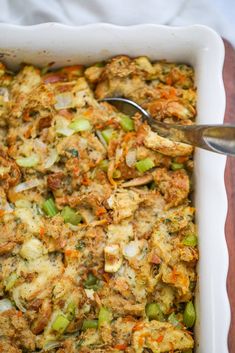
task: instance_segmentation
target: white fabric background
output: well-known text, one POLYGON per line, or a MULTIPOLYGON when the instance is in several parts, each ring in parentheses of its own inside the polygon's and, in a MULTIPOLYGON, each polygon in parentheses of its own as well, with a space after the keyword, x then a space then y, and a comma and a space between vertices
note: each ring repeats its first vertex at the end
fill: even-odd
POLYGON ((58 22, 71 25, 80 25, 97 22, 106 22, 123 25, 127 25, 143 23, 152 23, 174 25, 186 25, 198 23, 202 24, 209 25, 226 38, 235 46, 235 0, 0 0, 0 22, 5 22, 26 25, 30 25, 45 22, 58 22))

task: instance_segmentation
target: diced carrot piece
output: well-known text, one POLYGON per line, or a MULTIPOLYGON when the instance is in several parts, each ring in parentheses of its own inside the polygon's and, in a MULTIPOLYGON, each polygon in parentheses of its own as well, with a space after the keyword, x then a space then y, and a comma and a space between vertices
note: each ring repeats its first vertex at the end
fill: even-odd
POLYGON ((83 186, 84 185, 86 186, 90 185, 91 181, 87 176, 84 176, 81 182, 83 186))
POLYGON ((164 336, 162 335, 161 335, 155 340, 159 343, 161 343, 163 340, 164 336))
POLYGON ((79 255, 79 251, 71 249, 66 249, 65 251, 65 255, 71 257, 77 257, 79 255))
POLYGON ((135 331, 133 332, 141 330, 144 326, 145 325, 141 322, 142 323, 137 323, 132 329, 132 331, 135 331))
POLYGON ((99 207, 96 211, 96 215, 99 216, 100 216, 106 213, 106 211, 105 207, 99 207))
POLYGON ((114 346, 114 349, 121 350, 125 350, 127 347, 127 345, 125 344, 118 344, 114 346))
POLYGON ((39 232, 41 237, 43 237, 45 234, 45 228, 41 227, 39 232))

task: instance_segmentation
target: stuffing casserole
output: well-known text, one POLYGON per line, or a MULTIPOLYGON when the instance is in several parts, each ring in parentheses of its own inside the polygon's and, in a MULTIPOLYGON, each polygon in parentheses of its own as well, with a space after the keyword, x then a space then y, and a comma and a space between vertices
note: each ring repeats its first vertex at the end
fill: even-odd
POLYGON ((191 146, 160 137, 142 122, 140 114, 130 117, 117 111, 112 105, 98 101, 104 97, 122 96, 133 100, 145 107, 155 118, 168 123, 193 124, 196 113, 196 93, 193 69, 187 65, 164 62, 151 63, 146 57, 131 58, 119 55, 104 63, 99 63, 87 68, 80 65, 63 68, 53 72, 26 65, 16 74, 10 73, 2 63, 0 70, 0 126, 1 130, 0 169, 0 269, 0 352, 12 353, 46 351, 61 353, 90 352, 155 352, 192 352, 194 345, 192 329, 195 321, 193 298, 197 278, 195 267, 198 259, 197 234, 194 218, 195 209, 191 206, 190 195, 192 190, 193 150, 191 146))

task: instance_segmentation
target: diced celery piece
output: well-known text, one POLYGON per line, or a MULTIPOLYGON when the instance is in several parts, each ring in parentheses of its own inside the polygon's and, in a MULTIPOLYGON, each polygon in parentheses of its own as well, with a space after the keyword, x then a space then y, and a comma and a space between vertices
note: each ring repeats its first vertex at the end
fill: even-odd
POLYGON ((136 168, 139 172, 143 173, 148 170, 153 168, 154 167, 154 163, 150 158, 146 158, 144 159, 139 161, 135 164, 136 168))
POLYGON ((83 131, 87 131, 91 130, 91 125, 89 121, 89 120, 83 118, 79 118, 74 120, 67 126, 71 129, 76 131, 77 132, 83 131))
POLYGON ((58 314, 52 324, 52 329, 60 333, 63 333, 66 329, 68 326, 70 322, 67 317, 63 314, 58 314))
POLYGON ((129 131, 133 131, 134 129, 134 123, 133 118, 132 120, 129 116, 123 115, 121 115, 120 118, 120 124, 124 131, 129 132, 129 131))
POLYGON ((121 176, 121 171, 119 169, 115 169, 117 170, 114 170, 113 174, 113 178, 116 179, 120 178, 121 176))
POLYGON ((186 305, 183 316, 183 321, 185 325, 187 328, 191 328, 194 324, 196 319, 196 314, 194 306, 192 302, 191 301, 186 304, 186 305))
POLYGON ((102 131, 101 132, 102 136, 107 144, 109 143, 112 137, 113 133, 113 129, 112 128, 108 128, 102 131))
POLYGON ((74 302, 70 302, 67 307, 66 311, 66 315, 69 321, 73 320, 73 319, 75 315, 76 306, 74 302))
POLYGON ((82 330, 93 329, 91 328, 97 329, 98 327, 98 320, 91 320, 87 319, 83 321, 82 330))
POLYGON ((23 167, 28 168, 33 167, 37 165, 39 161, 39 157, 35 154, 32 155, 28 157, 24 157, 16 159, 16 163, 21 167, 23 167))
POLYGON ((100 327, 105 323, 110 323, 112 319, 112 315, 110 311, 106 308, 105 307, 101 307, 100 310, 98 318, 98 327, 100 327))
POLYGON ((189 246, 195 247, 196 246, 198 242, 197 240, 197 236, 194 234, 190 234, 186 236, 185 237, 182 242, 184 245, 189 246))
POLYGON ((152 303, 147 304, 145 309, 147 317, 150 319, 148 320, 156 320, 163 321, 164 317, 161 309, 158 303, 154 302, 152 303))
POLYGON ((42 207, 44 211, 47 215, 51 217, 55 216, 58 212, 58 210, 53 199, 51 198, 47 199, 43 204, 42 207))
POLYGON ((65 223, 69 223, 74 225, 78 225, 81 221, 82 220, 82 216, 78 213, 76 213, 73 209, 68 206, 67 206, 62 210, 61 215, 63 218, 65 223))
POLYGON ((94 273, 88 273, 88 275, 86 281, 84 283, 84 287, 88 289, 98 290, 100 286, 100 281, 97 277, 92 274, 94 273))
POLYGON ((107 172, 108 171, 109 161, 105 159, 106 160, 102 160, 99 164, 99 166, 103 171, 107 172))
POLYGON ((180 163, 173 162, 172 164, 171 162, 171 169, 174 171, 181 169, 185 168, 184 167, 184 164, 180 163))

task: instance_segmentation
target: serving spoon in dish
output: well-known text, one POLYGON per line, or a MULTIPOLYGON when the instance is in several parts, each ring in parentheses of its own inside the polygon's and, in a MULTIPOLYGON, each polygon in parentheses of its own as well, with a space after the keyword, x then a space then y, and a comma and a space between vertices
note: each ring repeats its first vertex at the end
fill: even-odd
POLYGON ((132 100, 121 98, 110 97, 101 99, 100 101, 104 101, 109 103, 116 107, 117 109, 125 114, 133 116, 137 112, 141 113, 143 117, 147 122, 153 131, 157 132, 161 136, 180 142, 218 153, 231 156, 235 156, 235 125, 177 125, 160 122, 156 120, 143 108, 132 100))

